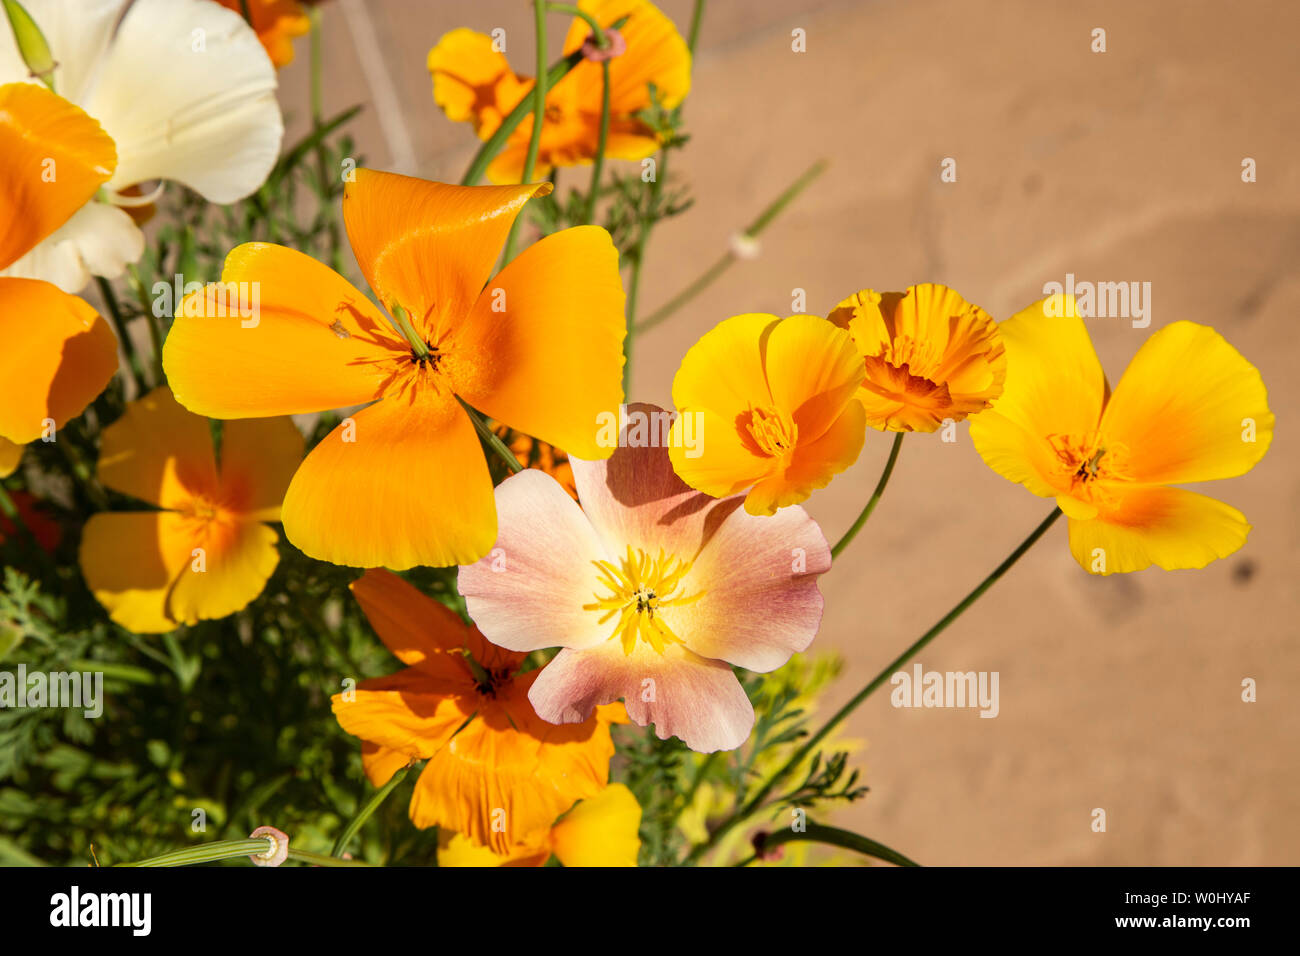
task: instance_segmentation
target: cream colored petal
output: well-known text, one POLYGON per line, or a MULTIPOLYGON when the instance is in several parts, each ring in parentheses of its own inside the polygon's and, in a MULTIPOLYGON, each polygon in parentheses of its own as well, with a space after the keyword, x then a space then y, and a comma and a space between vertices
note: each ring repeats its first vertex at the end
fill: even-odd
POLYGON ((82 207, 66 223, 26 254, 5 269, 0 271, 0 275, 45 280, 74 295, 83 290, 95 275, 112 279, 122 275, 127 265, 138 261, 144 250, 144 235, 126 212, 119 208, 98 202, 91 202, 82 207))

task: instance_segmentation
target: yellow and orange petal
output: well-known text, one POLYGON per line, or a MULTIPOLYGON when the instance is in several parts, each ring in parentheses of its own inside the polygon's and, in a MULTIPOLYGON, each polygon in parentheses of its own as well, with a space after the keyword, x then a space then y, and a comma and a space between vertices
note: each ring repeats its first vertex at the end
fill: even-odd
POLYGON ((309 17, 296 0, 217 0, 225 7, 243 15, 245 2, 251 21, 251 25, 274 66, 278 69, 292 62, 294 56, 293 39, 308 33, 310 28, 309 17))
POLYGON ((47 436, 81 413, 106 386, 117 368, 117 341, 105 321, 84 301, 40 280, 0 277, 0 332, 6 345, 0 352, 0 437, 19 445, 47 436))
POLYGON ((16 471, 21 461, 24 445, 12 442, 0 436, 0 478, 8 477, 16 471))
POLYGON ((863 290, 840 303, 828 318, 850 332, 864 363, 865 379, 859 395, 871 426, 883 430, 933 432, 947 421, 958 422, 989 407, 1002 392, 1007 362, 997 323, 982 309, 965 301, 958 293, 943 285, 921 284, 900 293, 863 290))
POLYGON ((443 35, 427 56, 427 67, 432 77, 434 100, 449 119, 455 122, 471 122, 478 136, 485 141, 495 133, 501 122, 532 89, 532 81, 515 74, 493 37, 465 28, 458 28, 443 35))
POLYGON ((7 224, 0 238, 0 269, 8 266, 57 229, 90 200, 112 174, 117 164, 116 145, 96 121, 70 102, 43 87, 28 82, 0 85, 0 222, 7 224))

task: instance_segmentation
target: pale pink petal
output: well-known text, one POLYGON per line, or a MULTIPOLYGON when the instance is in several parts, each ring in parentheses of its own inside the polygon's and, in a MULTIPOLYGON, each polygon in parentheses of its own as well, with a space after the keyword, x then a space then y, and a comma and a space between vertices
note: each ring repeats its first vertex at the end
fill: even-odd
POLYGON ((608 559, 601 541, 584 513, 556 480, 540 471, 528 469, 503 481, 495 491, 499 533, 493 549, 477 563, 459 568, 458 589, 466 601, 467 611, 489 642, 520 653, 548 647, 586 647, 609 638, 613 626, 599 624, 600 613, 582 609, 596 598, 598 579, 594 561, 608 559))
POLYGON ((629 656, 615 639, 585 650, 564 649, 540 672, 528 695, 539 717, 551 723, 575 723, 586 719, 596 706, 622 698, 630 719, 639 725, 654 724, 658 738, 679 737, 694 751, 702 753, 738 748, 747 738, 755 721, 752 706, 728 664, 699 657, 677 644, 670 645, 662 656, 640 641, 629 656))
POLYGON ((661 549, 667 554, 691 561, 723 515, 710 518, 709 512, 719 501, 687 486, 674 472, 666 443, 671 422, 670 414, 654 405, 637 403, 626 406, 630 424, 649 423, 643 433, 635 427, 624 428, 613 456, 600 462, 569 458, 581 506, 611 552, 621 556, 628 545, 654 556, 661 549))
POLYGON ((793 653, 805 650, 818 632, 824 604, 816 579, 831 567, 831 551, 818 525, 798 505, 781 509, 773 516, 756 516, 744 511, 739 496, 721 501, 715 511, 728 510, 682 582, 681 591, 688 596, 703 593, 696 601, 664 609, 664 621, 691 651, 704 657, 720 659, 753 671, 768 672, 784 664, 793 653))

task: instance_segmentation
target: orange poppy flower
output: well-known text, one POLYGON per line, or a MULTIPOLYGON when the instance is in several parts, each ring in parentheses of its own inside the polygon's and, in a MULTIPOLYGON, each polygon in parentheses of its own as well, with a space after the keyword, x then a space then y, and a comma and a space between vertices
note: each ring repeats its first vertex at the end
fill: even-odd
POLYGON ((557 817, 579 800, 596 796, 608 783, 608 763, 614 752, 609 725, 627 721, 622 705, 607 705, 582 723, 557 726, 540 720, 528 700, 528 692, 539 671, 517 674, 525 656, 493 646, 446 606, 427 597, 392 572, 371 569, 350 587, 382 642, 408 667, 394 674, 361 682, 355 692, 333 695, 333 711, 344 731, 363 739, 363 765, 371 782, 379 787, 411 760, 427 760, 411 799, 409 814, 416 827, 445 826, 500 854, 545 834, 557 817))
MULTIPOLYGON (((0 334, 6 346, 0 352, 0 473, 9 474, 17 467, 22 445, 41 437, 58 439, 55 431, 77 415, 102 391, 117 369, 116 339, 105 321, 87 303, 44 281, 0 276, 0 334)), ((0 236, 0 270, 12 263, 67 221, 111 176, 117 160, 114 144, 97 122, 75 106, 46 89, 31 83, 0 85, 0 220, 6 224, 0 236)))
POLYGON ((910 287, 904 292, 879 293, 864 289, 840 303, 828 318, 849 331, 864 363, 866 377, 858 394, 870 426, 881 430, 934 432, 947 420, 957 422, 989 406, 1000 395, 1006 375, 1005 351, 994 318, 953 291, 942 285, 924 284, 910 287))
POLYGON ((500 867, 543 866, 553 854, 565 867, 636 867, 640 847, 639 830, 642 813, 636 798, 625 785, 614 783, 595 796, 583 800, 534 841, 511 848, 504 854, 497 854, 487 847, 476 846, 461 834, 444 831, 439 834, 438 863, 439 867, 500 867))
POLYGON ((303 438, 289 418, 229 423, 223 430, 220 465, 216 459, 208 421, 184 411, 164 385, 128 405, 125 415, 103 431, 97 477, 105 486, 163 509, 159 511, 112 512, 93 515, 84 527, 79 560, 87 585, 116 622, 137 633, 155 633, 237 612, 259 595, 278 562, 277 533, 263 522, 279 521, 282 496, 303 452, 303 438))
POLYGON ((292 62, 294 56, 293 39, 309 32, 310 20, 297 0, 217 0, 225 7, 243 15, 246 2, 252 27, 274 66, 278 69, 292 62))
MULTIPOLYGON (((610 123, 605 156, 637 161, 653 154, 660 147, 660 136, 636 114, 652 106, 651 85, 655 88, 658 104, 668 110, 682 103, 690 88, 691 52, 671 21, 647 0, 584 0, 578 5, 606 29, 624 17, 628 18, 619 31, 627 50, 610 60, 610 123)), ((533 80, 515 74, 493 38, 462 27, 444 35, 429 54, 427 64, 433 78, 434 99, 452 121, 471 121, 480 139, 489 139, 503 120, 532 90, 533 80)), ((548 92, 535 176, 542 179, 556 166, 591 164, 598 150, 604 85, 602 64, 584 58, 548 92)), ((532 131, 532 117, 522 122, 487 169, 488 178, 495 183, 517 183, 521 179, 532 131)), ((575 17, 564 42, 566 56, 581 48, 592 32, 585 20, 575 17)))
POLYGON ((747 314, 729 318, 704 335, 686 354, 673 382, 673 398, 679 413, 670 435, 669 449, 674 470, 686 484, 713 497, 727 497, 749 488, 744 507, 751 514, 773 515, 778 509, 802 501, 856 461, 866 437, 863 406, 854 398, 863 380, 862 364, 848 333, 822 318, 800 314, 783 319, 767 314, 747 314))
POLYGON ((220 283, 184 301, 164 347, 164 366, 178 400, 192 411, 220 419, 304 413, 374 402, 341 423, 303 461, 284 500, 283 521, 288 539, 311 557, 343 565, 393 568, 473 562, 487 553, 497 535, 492 483, 475 429, 460 400, 493 418, 591 459, 608 457, 612 450, 599 444, 598 416, 622 401, 623 292, 616 250, 604 229, 586 226, 563 230, 530 246, 489 281, 494 261, 516 215, 530 197, 550 191, 549 184, 508 187, 459 187, 359 169, 344 193, 344 220, 356 259, 391 319, 345 279, 301 253, 276 245, 249 242, 229 253, 220 283))

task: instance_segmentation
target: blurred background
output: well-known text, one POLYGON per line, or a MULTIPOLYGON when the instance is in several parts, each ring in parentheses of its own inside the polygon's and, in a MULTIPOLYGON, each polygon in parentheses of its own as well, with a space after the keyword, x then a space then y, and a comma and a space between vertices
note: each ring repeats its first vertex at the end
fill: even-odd
MULTIPOLYGON (((719 320, 743 311, 790 313, 793 289, 805 289, 808 313, 823 314, 853 291, 941 281, 1001 319, 1041 297, 1044 282, 1066 280, 1151 282, 1150 328, 1113 317, 1088 322, 1112 386, 1148 335, 1181 318, 1215 326, 1262 372, 1278 422, 1271 453, 1247 476, 1200 489, 1242 509, 1255 527, 1244 550, 1201 571, 1090 578, 1069 556, 1063 521, 988 595, 918 657, 926 670, 1000 672, 1000 715, 982 720, 975 709, 893 709, 886 687, 848 725, 870 793, 836 820, 927 864, 1295 864, 1300 858, 1298 575, 1300 496, 1292 409, 1299 399, 1300 141, 1299 8, 1290 2, 1132 2, 710 0, 684 114, 691 142, 674 160, 672 175, 690 186, 695 208, 656 228, 643 273, 642 315, 663 304, 727 249, 729 239, 819 157, 831 166, 763 235, 758 260, 739 263, 678 315, 638 340, 631 397, 670 406, 670 383, 684 351, 719 320), (956 160, 957 182, 939 181, 944 158, 956 160), (1257 183, 1241 181, 1244 158, 1256 160, 1257 183), (1243 679, 1257 681, 1257 702, 1242 702, 1243 679), (791 52, 794 29, 806 31, 806 53, 791 52), (1106 833, 1092 831, 1093 809, 1106 810, 1106 833), (1105 29, 1106 52, 1092 53, 1094 28, 1105 29)), ((823 703, 829 714, 994 568, 1052 507, 984 467, 962 425, 955 443, 910 436, 882 505, 822 585, 828 610, 817 646, 838 650, 848 666, 823 703)), ((506 29, 513 67, 532 74, 532 11, 526 0, 337 0, 324 6, 325 115, 365 103, 351 129, 369 166, 456 182, 477 145, 469 125, 448 123, 434 104, 424 58, 442 33, 459 26, 506 29)), ((890 438, 872 431, 860 462, 808 505, 832 542, 849 526, 879 476, 890 438)), ((279 74, 292 142, 309 127, 306 40, 298 40, 298 59, 279 74)), ((687 32, 691 0, 662 0, 659 5, 687 32)))

